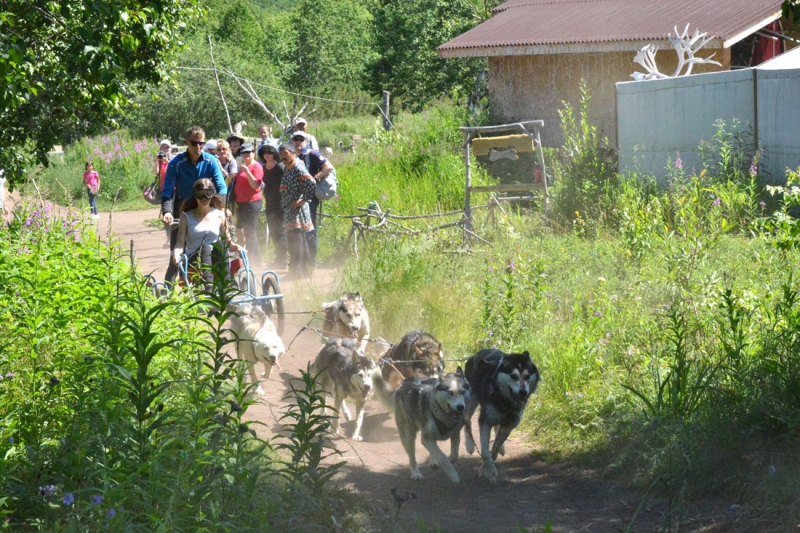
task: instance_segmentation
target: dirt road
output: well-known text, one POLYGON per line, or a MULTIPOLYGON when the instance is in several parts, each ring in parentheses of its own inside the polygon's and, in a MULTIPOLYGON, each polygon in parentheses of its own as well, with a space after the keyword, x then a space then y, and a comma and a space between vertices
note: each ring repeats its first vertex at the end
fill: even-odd
MULTIPOLYGON (((507 455, 498 459, 499 481, 496 487, 477 477, 479 459, 475 456, 462 456, 456 466, 461 478, 460 484, 452 484, 441 471, 433 471, 425 464, 427 453, 418 441, 417 454, 425 480, 410 480, 407 458, 399 441, 393 418, 376 400, 368 404, 363 431, 363 443, 340 437, 336 441, 347 462, 338 478, 339 482, 364 495, 378 516, 394 514, 395 503, 389 489, 396 488, 401 492, 412 490, 420 496, 402 508, 396 527, 402 531, 420 531, 420 522, 429 529, 457 532, 503 532, 520 531, 519 527, 535 531, 543 529, 548 520, 556 532, 584 531, 599 532, 625 530, 642 498, 642 494, 599 478, 597 473, 565 464, 548 464, 538 459, 519 433, 514 433, 506 445, 507 455)), ((320 338, 311 332, 300 333, 288 353, 281 359, 282 372, 275 371, 265 388, 268 393, 248 412, 263 424, 266 437, 277 431, 288 379, 296 376, 319 351, 320 338)), ((168 254, 163 230, 146 227, 143 220, 156 217, 154 210, 114 213, 112 232, 126 249, 132 239, 139 269, 162 279, 168 254)), ((336 271, 320 270, 312 281, 295 286, 280 270, 282 290, 288 311, 317 309, 322 299, 341 289, 335 286, 336 271)), ((663 525, 665 505, 656 501, 637 518, 636 531, 652 531, 663 525)), ((308 322, 310 315, 291 315, 283 339, 288 344, 302 325, 308 322)), ((687 531, 725 520, 723 509, 714 516, 707 515, 687 531)), ((97 223, 101 236, 108 233, 109 213, 102 213, 97 223)), ((352 434, 354 426, 352 422, 342 424, 347 435, 352 434)), ((373 326, 373 334, 380 334, 380 325, 373 326)), ((442 443, 444 451, 449 452, 449 443, 442 443)), ((704 531, 722 531, 713 527, 704 531)))

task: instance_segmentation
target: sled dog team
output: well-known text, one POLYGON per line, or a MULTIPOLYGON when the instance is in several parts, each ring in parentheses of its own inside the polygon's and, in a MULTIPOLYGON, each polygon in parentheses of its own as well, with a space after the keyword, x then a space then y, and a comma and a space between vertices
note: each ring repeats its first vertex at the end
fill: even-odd
MULTIPOLYGON (((333 399, 332 430, 339 433, 339 413, 352 420, 347 401, 355 403, 356 424, 352 439, 362 441, 361 431, 367 398, 373 390, 380 401, 394 413, 400 439, 408 457, 412 479, 423 479, 416 462, 415 448, 417 433, 421 434, 422 445, 429 451, 431 468, 441 468, 452 482, 459 482, 459 476, 453 465, 457 460, 463 428, 466 451, 471 454, 475 451, 471 420, 476 410, 480 406, 478 423, 482 463, 479 475, 494 484, 497 479, 496 458, 505 453, 504 444, 513 429, 519 425, 529 398, 536 390, 541 375, 528 352, 508 354, 496 349, 482 349, 454 372, 445 373, 442 346, 433 336, 420 330, 411 331, 381 356, 381 365, 365 354, 370 332, 368 312, 359 293, 344 293, 338 301, 324 303, 325 318, 323 332, 329 338, 310 366, 310 373, 316 376, 320 385, 333 399), (439 448, 438 441, 450 440, 451 446, 449 457, 439 448), (494 443, 489 446, 494 429, 494 443)), ((254 363, 263 362, 265 366, 264 376, 268 377, 285 349, 275 327, 259 308, 247 304, 236 307, 231 328, 236 336, 238 357, 254 363)), ((259 383, 253 364, 249 370, 251 382, 259 383)), ((263 388, 258 384, 257 393, 263 395, 263 388)))

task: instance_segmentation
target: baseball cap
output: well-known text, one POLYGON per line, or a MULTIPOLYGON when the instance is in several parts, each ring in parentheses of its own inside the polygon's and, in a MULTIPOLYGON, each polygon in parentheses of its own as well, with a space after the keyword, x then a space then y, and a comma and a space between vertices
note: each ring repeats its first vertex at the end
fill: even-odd
POLYGON ((213 139, 209 140, 208 140, 204 146, 204 151, 215 151, 217 146, 217 141, 213 139))
POLYGON ((248 143, 244 143, 240 148, 239 152, 241 153, 252 152, 254 151, 253 146, 252 144, 248 143))
POLYGON ((308 124, 307 120, 305 118, 299 117, 295 120, 295 124, 308 124))
POLYGON ((169 147, 173 146, 172 145, 171 141, 167 139, 161 139, 163 140, 159 141, 159 146, 167 145, 169 147))
POLYGON ((229 142, 233 139, 238 140, 239 140, 240 144, 244 142, 244 138, 240 136, 233 133, 225 140, 229 142))
POLYGON ((292 140, 297 137, 301 137, 305 140, 308 140, 308 135, 304 132, 298 131, 293 133, 291 137, 292 140))

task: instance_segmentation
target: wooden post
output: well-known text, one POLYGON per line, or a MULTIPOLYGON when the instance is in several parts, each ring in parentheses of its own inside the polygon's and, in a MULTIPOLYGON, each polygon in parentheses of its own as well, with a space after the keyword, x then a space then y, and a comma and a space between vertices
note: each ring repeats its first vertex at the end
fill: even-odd
POLYGON ((464 138, 464 156, 466 172, 465 179, 465 209, 464 207, 465 217, 470 221, 465 224, 466 228, 472 230, 470 196, 471 184, 471 166, 470 149, 471 133, 465 131, 464 138))
POLYGON ((390 131, 392 126, 390 119, 390 92, 383 90, 383 114, 384 112, 383 121, 383 125, 386 131, 390 131))
POLYGON ((541 141, 539 128, 535 127, 537 149, 539 154, 539 159, 541 167, 543 187, 545 206, 545 219, 547 223, 549 213, 549 194, 547 180, 547 174, 541 141))

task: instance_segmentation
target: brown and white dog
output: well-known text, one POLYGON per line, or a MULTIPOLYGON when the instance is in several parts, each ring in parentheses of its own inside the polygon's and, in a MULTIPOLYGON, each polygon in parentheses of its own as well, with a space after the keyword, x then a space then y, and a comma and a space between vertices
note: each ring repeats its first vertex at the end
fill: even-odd
POLYGON ((436 377, 444 370, 444 359, 441 344, 431 335, 420 330, 412 330, 403 336, 400 341, 392 346, 381 358, 385 362, 381 370, 384 381, 393 389, 399 388, 405 378, 416 377, 423 379, 436 377))
POLYGON ((369 316, 363 300, 359 292, 353 293, 343 292, 341 298, 337 301, 323 303, 322 308, 326 313, 323 328, 323 334, 327 337, 354 338, 360 352, 365 353, 370 333, 369 316))

